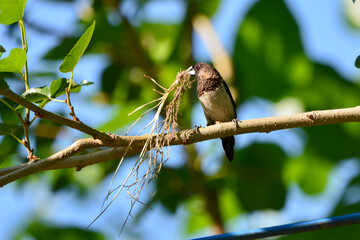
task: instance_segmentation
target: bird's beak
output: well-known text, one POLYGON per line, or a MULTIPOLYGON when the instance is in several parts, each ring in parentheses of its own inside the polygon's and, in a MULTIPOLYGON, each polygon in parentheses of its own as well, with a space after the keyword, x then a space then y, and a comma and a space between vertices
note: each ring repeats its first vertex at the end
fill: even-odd
POLYGON ((194 66, 190 66, 186 71, 192 76, 195 76, 195 71, 193 67, 194 66))

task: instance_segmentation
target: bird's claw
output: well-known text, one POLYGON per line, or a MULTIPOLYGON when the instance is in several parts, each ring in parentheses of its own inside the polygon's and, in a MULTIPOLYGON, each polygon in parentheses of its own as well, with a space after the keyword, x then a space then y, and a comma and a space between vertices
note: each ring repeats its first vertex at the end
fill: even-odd
POLYGON ((201 123, 199 126, 195 124, 194 127, 195 128, 197 132, 199 132, 199 128, 202 128, 201 123))
POLYGON ((238 118, 233 119, 232 121, 235 125, 235 130, 237 130, 238 125, 238 121, 241 122, 238 118))

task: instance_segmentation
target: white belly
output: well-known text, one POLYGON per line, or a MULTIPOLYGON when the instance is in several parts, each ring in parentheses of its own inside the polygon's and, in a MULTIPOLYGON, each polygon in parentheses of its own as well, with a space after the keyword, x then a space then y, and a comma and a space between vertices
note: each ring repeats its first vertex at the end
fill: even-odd
POLYGON ((232 120, 236 118, 235 113, 231 100, 223 85, 219 89, 212 91, 206 92, 199 98, 209 125, 210 124, 214 124, 216 121, 223 122, 227 122, 232 120))

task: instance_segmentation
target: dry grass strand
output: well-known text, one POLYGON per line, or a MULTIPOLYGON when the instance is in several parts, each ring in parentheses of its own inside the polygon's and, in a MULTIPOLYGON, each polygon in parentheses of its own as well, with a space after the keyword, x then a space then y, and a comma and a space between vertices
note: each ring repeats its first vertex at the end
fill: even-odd
POLYGON ((127 192, 131 199, 131 205, 127 216, 120 232, 122 232, 126 223, 132 212, 133 208, 136 203, 140 203, 146 205, 139 200, 141 191, 148 186, 158 175, 163 165, 168 159, 170 155, 170 147, 168 147, 167 159, 164 154, 164 147, 168 145, 164 137, 164 136, 169 133, 176 131, 179 110, 182 98, 185 92, 190 89, 194 81, 190 81, 190 76, 187 71, 180 71, 177 75, 175 80, 169 88, 166 88, 162 86, 151 77, 145 76, 155 83, 163 92, 153 89, 162 96, 137 108, 132 112, 129 115, 154 103, 157 103, 155 105, 147 110, 137 118, 127 131, 126 136, 134 125, 148 113, 156 109, 155 115, 151 121, 136 134, 136 136, 140 135, 144 130, 151 126, 151 127, 148 137, 136 162, 122 184, 113 189, 115 178, 124 159, 127 151, 131 148, 131 141, 115 172, 109 187, 108 193, 104 200, 103 206, 105 206, 100 213, 89 225, 86 229, 87 229, 105 212, 124 188, 126 188, 127 192), (146 173, 140 176, 140 166, 146 161, 148 161, 146 173), (165 103, 171 92, 174 92, 173 99, 166 107, 165 103), (161 112, 165 108, 165 119, 160 122, 161 112), (134 179, 133 182, 129 184, 128 183, 132 175, 134 179), (105 205, 109 198, 113 194, 115 194, 111 200, 105 205))

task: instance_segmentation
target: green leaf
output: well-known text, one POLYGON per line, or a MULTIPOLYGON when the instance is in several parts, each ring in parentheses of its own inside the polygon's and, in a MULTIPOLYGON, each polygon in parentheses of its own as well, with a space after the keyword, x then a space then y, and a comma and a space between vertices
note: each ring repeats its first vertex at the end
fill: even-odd
POLYGON ((219 8, 218 8, 220 1, 218 0, 203 0, 198 2, 198 7, 199 5, 198 11, 204 14, 209 17, 213 16, 219 8))
MULTIPOLYGON (((22 94, 21 96, 30 102, 37 103, 41 102, 39 105, 39 107, 43 108, 47 103, 51 101, 51 93, 48 86, 42 86, 44 87, 32 88, 22 94)), ((19 105, 14 109, 17 110, 17 111, 23 108, 23 106, 19 105)))
MULTIPOLYGON (((29 101, 35 103, 39 103, 40 101, 39 107, 43 108, 47 103, 51 101, 51 99, 54 99, 66 93, 65 90, 68 86, 70 80, 65 78, 60 78, 51 82, 50 87, 46 86, 36 88, 32 88, 22 94, 22 97, 29 101)), ((78 84, 73 81, 71 87, 72 85, 70 93, 71 92, 76 92, 76 93, 80 92, 81 88, 81 87, 91 85, 94 83, 86 80, 82 80, 80 84, 78 84)), ((21 104, 15 109, 17 110, 22 108, 21 104)))
POLYGON ((30 102, 37 102, 51 98, 51 94, 50 90, 48 86, 43 86, 45 87, 32 88, 23 93, 21 96, 30 102))
POLYGON ((16 49, 12 49, 8 57, 4 59, 0 60, 0 72, 13 72, 21 74, 21 73, 26 61, 26 54, 25 50, 18 48, 14 48, 16 49))
POLYGON ((307 58, 302 48, 299 31, 295 21, 288 10, 284 1, 278 0, 274 1, 257 1, 247 14, 239 29, 234 50, 234 61, 236 72, 236 82, 239 93, 243 101, 254 96, 268 99, 272 101, 279 101, 279 99, 293 90, 291 88, 301 84, 303 85, 311 80, 312 72, 312 65, 307 58), (246 79, 246 81, 240 81, 240 79, 246 79), (260 84, 263 87, 259 88, 260 84))
MULTIPOLYGON (((54 99, 62 95, 66 94, 65 90, 69 85, 69 81, 71 80, 64 78, 59 78, 59 79, 52 81, 49 88, 50 94, 51 97, 49 98, 44 98, 42 102, 39 105, 39 107, 43 108, 47 103, 51 101, 51 99, 50 98, 54 99)), ((86 80, 82 80, 80 84, 78 84, 73 81, 72 83, 70 92, 80 92, 82 86, 86 86, 91 85, 94 83, 86 80)))
MULTIPOLYGON (((0 154, 0 165, 1 165, 5 162, 12 157, 12 155, 2 154, 0 154)), ((6 167, 4 166, 3 166, 1 167, 6 167)))
POLYGON ((360 69, 360 55, 356 58, 355 63, 355 67, 360 69))
POLYGON ((99 240, 105 240, 105 237, 99 233, 89 230, 85 231, 81 228, 71 227, 58 226, 52 225, 47 222, 43 222, 38 219, 33 219, 31 223, 28 224, 25 229, 22 229, 22 231, 18 231, 13 239, 15 240, 26 239, 37 239, 39 240, 48 239, 48 236, 51 235, 53 240, 68 239, 76 239, 99 240))
POLYGON ((18 21, 23 18, 26 2, 26 0, 0 0, 0 24, 8 25, 14 23, 18 21))
POLYGON ((43 55, 43 59, 48 60, 60 60, 64 58, 64 52, 67 51, 73 47, 76 43, 78 39, 78 37, 66 37, 62 39, 60 44, 52 49, 44 56, 43 55))
POLYGON ((322 159, 320 155, 310 153, 306 152, 304 155, 297 158, 291 159, 286 162, 285 167, 283 173, 284 180, 289 184, 296 182, 301 188, 304 191, 308 194, 317 194, 321 193, 325 189, 328 179, 328 175, 333 166, 333 164, 326 159, 322 159))
POLYGON ((0 46, 0 59, 2 55, 4 52, 6 52, 5 48, 1 45, 0 46))
POLYGON ((191 212, 191 213, 187 222, 187 234, 192 234, 197 231, 206 227, 211 226, 212 220, 207 211, 206 210, 206 204, 203 199, 202 199, 197 196, 192 199, 187 204, 188 211, 191 212))
POLYGON ((86 86, 88 86, 93 84, 95 83, 87 80, 83 80, 79 83, 81 84, 76 84, 74 87, 74 89, 71 89, 71 93, 72 91, 76 92, 80 92, 81 88, 81 87, 86 86))
POLYGON ((79 60, 82 55, 86 49, 92 37, 95 26, 95 21, 93 21, 92 25, 88 28, 68 54, 65 58, 59 69, 61 72, 65 73, 73 71, 79 60))
POLYGON ((237 194, 237 198, 241 203, 241 207, 245 210, 250 212, 255 210, 268 209, 281 209, 284 205, 286 197, 286 188, 283 182, 282 175, 282 171, 286 157, 285 153, 278 146, 271 144, 265 144, 255 143, 239 151, 236 151, 234 161, 229 169, 229 173, 227 175, 227 180, 231 183, 235 183, 233 192, 237 194))
MULTIPOLYGON (((70 80, 65 78, 59 78, 59 79, 52 81, 49 88, 51 93, 51 98, 56 98, 66 93, 65 90, 68 86, 70 80)), ((82 86, 86 86, 91 85, 94 83, 86 80, 82 80, 80 84, 78 84, 73 81, 72 83, 70 92, 80 92, 82 86)))
POLYGON ((239 202, 235 192, 231 189, 230 188, 226 188, 222 190, 222 191, 219 195, 219 206, 222 214, 225 220, 231 219, 236 217, 240 215, 241 213, 240 202, 239 202))
POLYGON ((15 133, 20 127, 21 129, 21 125, 19 124, 12 124, 4 123, 0 123, 0 135, 11 135, 15 133))
POLYGON ((173 213, 175 213, 178 207, 181 203, 185 201, 188 192, 194 192, 194 187, 198 184, 191 184, 191 180, 193 177, 189 171, 185 168, 173 169, 164 167, 159 174, 159 177, 157 183, 157 193, 155 197, 157 199, 161 202, 166 209, 173 213))
POLYGON ((65 78, 59 78, 59 79, 52 81, 49 88, 51 93, 51 97, 54 98, 55 98, 64 94, 65 94, 65 88, 68 87, 68 80, 65 78))
POLYGON ((2 87, 9 88, 9 87, 6 81, 0 76, 0 86, 2 87))

